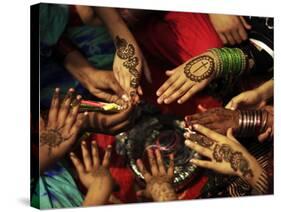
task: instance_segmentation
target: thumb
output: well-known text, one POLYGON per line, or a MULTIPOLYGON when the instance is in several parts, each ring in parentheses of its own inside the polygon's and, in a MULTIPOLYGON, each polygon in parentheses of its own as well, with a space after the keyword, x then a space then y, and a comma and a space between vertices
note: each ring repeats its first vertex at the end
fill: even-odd
POLYGON ((233 133, 233 129, 231 128, 230 127, 227 131, 227 137, 236 143, 238 143, 239 145, 239 141, 234 137, 233 133))
POLYGON ((240 20, 245 28, 248 30, 249 30, 253 27, 251 25, 247 23, 247 22, 243 16, 239 16, 240 20))
POLYGON ((229 103, 224 107, 227 109, 234 110, 238 109, 238 108, 244 101, 243 95, 239 95, 231 99, 229 103))

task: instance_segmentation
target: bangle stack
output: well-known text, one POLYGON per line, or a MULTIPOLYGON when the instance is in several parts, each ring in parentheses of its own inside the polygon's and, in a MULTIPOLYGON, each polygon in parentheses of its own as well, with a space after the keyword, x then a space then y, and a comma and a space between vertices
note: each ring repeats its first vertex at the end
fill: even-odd
POLYGON ((237 131, 237 136, 241 137, 245 137, 254 136, 259 134, 265 131, 267 125, 268 113, 267 111, 263 110, 248 110, 244 111, 239 111, 239 127, 237 131))
POLYGON ((216 65, 216 74, 215 76, 217 79, 222 78, 224 83, 223 82, 223 87, 228 87, 232 86, 238 77, 242 75, 242 74, 247 68, 247 56, 241 49, 237 48, 228 48, 224 47, 226 48, 214 48, 209 50, 213 55, 216 59, 217 64, 216 65))
POLYGON ((257 195, 262 194, 266 194, 268 190, 269 185, 268 184, 268 178, 267 174, 264 169, 256 182, 254 187, 252 191, 252 193, 257 195))

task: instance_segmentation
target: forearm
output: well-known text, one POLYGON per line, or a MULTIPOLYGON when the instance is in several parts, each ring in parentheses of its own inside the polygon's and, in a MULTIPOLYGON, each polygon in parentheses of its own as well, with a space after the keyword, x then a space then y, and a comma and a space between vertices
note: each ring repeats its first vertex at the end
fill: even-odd
POLYGON ((115 41, 117 36, 118 36, 125 39, 130 43, 132 43, 136 44, 136 41, 134 37, 128 28, 126 24, 123 20, 121 16, 119 14, 117 10, 113 8, 95 7, 95 11, 106 26, 114 41, 115 41))
POLYGON ((87 77, 89 73, 94 71, 96 70, 89 62, 78 50, 70 52, 68 55, 67 54, 64 60, 64 65, 67 70, 79 81, 84 85, 88 83, 88 77, 87 77))

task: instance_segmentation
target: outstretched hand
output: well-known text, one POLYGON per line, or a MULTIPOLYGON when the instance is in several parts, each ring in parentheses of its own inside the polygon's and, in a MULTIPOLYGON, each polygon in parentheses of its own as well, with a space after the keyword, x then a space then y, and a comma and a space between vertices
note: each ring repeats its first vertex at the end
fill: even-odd
POLYGON ((108 201, 112 191, 113 185, 113 180, 111 175, 109 171, 109 166, 112 147, 109 145, 106 149, 104 157, 101 163, 98 150, 97 145, 95 141, 92 142, 91 147, 91 155, 88 149, 87 145, 84 140, 81 145, 82 152, 83 158, 83 164, 73 152, 69 155, 75 167, 79 177, 82 183, 88 191, 83 205, 100 205, 105 203, 108 201))
POLYGON ((151 173, 148 172, 140 159, 137 160, 137 164, 138 168, 142 174, 147 185, 145 190, 138 191, 138 196, 143 196, 147 198, 152 199, 155 201, 167 201, 176 200, 177 198, 174 188, 172 187, 172 183, 174 175, 174 166, 173 155, 170 155, 170 163, 168 169, 166 170, 159 148, 155 150, 156 160, 152 150, 148 148, 148 158, 150 166, 151 173))

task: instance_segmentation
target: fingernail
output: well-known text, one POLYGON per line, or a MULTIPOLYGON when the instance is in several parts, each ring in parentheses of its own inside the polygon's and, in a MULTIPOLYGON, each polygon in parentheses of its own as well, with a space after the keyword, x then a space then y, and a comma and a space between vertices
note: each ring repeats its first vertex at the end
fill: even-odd
POLYGON ((87 116, 88 114, 87 110, 85 113, 84 111, 84 116, 87 116))
POLYGON ((86 145, 86 142, 84 141, 82 141, 82 145, 86 145))
POLYGON ((200 126, 197 124, 195 124, 191 126, 195 129, 196 129, 200 126))
POLYGON ((92 144, 95 145, 96 143, 95 139, 94 141, 93 139, 92 144))
POLYGON ((123 94, 121 98, 126 102, 130 101, 129 100, 129 97, 125 94, 123 94))
POLYGON ((190 133, 189 132, 185 132, 184 135, 184 137, 190 138, 190 133))
POLYGON ((179 105, 180 104, 183 102, 180 100, 177 101, 179 105))
POLYGON ((156 93, 157 96, 160 96, 160 92, 158 90, 156 93))
POLYGON ((194 163, 194 159, 190 159, 190 162, 193 163, 194 163))
POLYGON ((70 152, 70 157, 74 157, 76 155, 72 152, 70 152))
POLYGON ((165 99, 164 102, 166 104, 168 104, 169 100, 170 99, 165 99))
POLYGON ((191 141, 189 140, 185 140, 185 143, 188 147, 191 143, 191 141))
POLYGON ((60 89, 59 88, 55 88, 55 92, 59 92, 60 89))
POLYGON ((158 105, 159 104, 163 103, 162 102, 162 101, 159 97, 157 100, 158 105))

